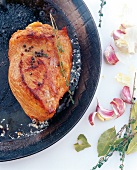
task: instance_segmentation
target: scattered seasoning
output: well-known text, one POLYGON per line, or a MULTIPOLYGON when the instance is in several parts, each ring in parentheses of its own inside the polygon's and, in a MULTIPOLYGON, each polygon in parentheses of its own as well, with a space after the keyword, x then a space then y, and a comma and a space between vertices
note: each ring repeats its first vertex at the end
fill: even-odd
POLYGON ((16 139, 10 135, 7 135, 12 139, 16 139))
POLYGON ((42 83, 38 82, 38 86, 42 85, 40 84, 42 83))
POLYGON ((6 120, 4 119, 2 119, 1 122, 2 123, 6 120))
POLYGON ((34 62, 35 64, 35 58, 33 56, 31 59, 31 62, 32 66, 34 62))
POLYGON ((24 46, 22 47, 26 49, 23 51, 28 52, 30 52, 32 48, 35 48, 32 46, 28 47, 28 48, 27 50, 26 45, 22 45, 24 46))
POLYGON ((48 58, 48 54, 46 53, 44 53, 43 49, 39 52, 35 51, 35 57, 44 57, 48 58))
POLYGON ((33 56, 31 59, 33 62, 35 60, 33 56))
POLYGON ((31 67, 32 69, 36 67, 34 66, 32 62, 31 67))
POLYGON ((17 139, 21 137, 21 136, 25 136, 24 135, 23 133, 19 131, 20 132, 15 132, 17 135, 17 139))
POLYGON ((31 47, 30 47, 27 49, 31 50, 31 47))
POLYGON ((31 123, 30 122, 29 127, 33 127, 37 129, 38 129, 38 125, 33 123, 31 123))
POLYGON ((3 126, 1 124, 0 127, 0 136, 3 137, 5 136, 5 131, 3 126))
MULTIPOLYGON (((13 139, 17 139, 23 137, 28 137, 33 136, 40 133, 41 132, 46 129, 49 125, 48 121, 38 122, 37 120, 33 119, 31 124, 30 122, 28 125, 29 127, 33 127, 27 132, 22 131, 24 130, 17 129, 19 130, 14 132, 14 133, 6 135, 10 138, 13 139)), ((5 129, 1 124, 0 127, 0 137, 5 137, 6 133, 9 129, 9 124, 6 124, 6 125, 5 129)), ((4 121, 5 121, 5 119, 1 120, 4 121)), ((20 124, 21 126, 24 124, 20 124)))
POLYGON ((35 124, 37 123, 37 120, 36 119, 32 119, 32 123, 35 124))
POLYGON ((6 124, 6 130, 9 130, 9 124, 6 124))
POLYGON ((22 56, 25 54, 21 53, 21 57, 22 56))

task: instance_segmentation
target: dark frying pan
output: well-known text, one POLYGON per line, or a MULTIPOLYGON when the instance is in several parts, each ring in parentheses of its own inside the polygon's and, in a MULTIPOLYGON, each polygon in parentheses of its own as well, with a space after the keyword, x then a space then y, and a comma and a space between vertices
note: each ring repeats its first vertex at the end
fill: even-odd
POLYGON ((99 78, 101 66, 101 50, 99 36, 95 24, 91 15, 82 0, 29 0, 31 1, 23 0, 0 0, 0 161, 4 161, 16 159, 36 153, 48 147, 56 142, 72 129, 84 114, 92 99, 96 90, 99 78), (51 24, 49 16, 51 12, 56 21, 59 29, 65 26, 67 27, 68 33, 71 39, 73 48, 73 65, 71 75, 71 81, 70 88, 72 92, 75 103, 71 104, 70 95, 66 94, 60 102, 60 105, 55 116, 50 120, 36 126, 26 115, 12 94, 8 84, 8 69, 9 65, 8 56, 8 43, 11 35, 19 29, 24 29, 29 24, 35 21, 51 24))

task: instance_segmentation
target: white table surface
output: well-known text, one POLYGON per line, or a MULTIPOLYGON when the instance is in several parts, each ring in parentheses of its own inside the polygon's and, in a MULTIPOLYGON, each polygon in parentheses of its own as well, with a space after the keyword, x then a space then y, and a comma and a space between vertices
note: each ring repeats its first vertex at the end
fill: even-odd
MULTIPOLYGON (((88 121, 88 117, 90 113, 94 111, 96 106, 96 99, 97 97, 101 105, 109 109, 111 108, 109 102, 115 97, 119 97, 120 88, 124 87, 120 83, 116 82, 115 77, 119 72, 128 73, 129 67, 119 62, 117 65, 113 66, 106 64, 103 59, 100 79, 98 87, 92 102, 85 114, 76 126, 63 138, 58 142, 49 148, 31 156, 27 157, 17 160, 6 162, 0 162, 0 170, 61 170, 89 170, 96 164, 98 160, 97 151, 97 142, 100 135, 106 130, 111 127, 115 126, 118 131, 128 120, 129 112, 129 107, 124 115, 119 118, 104 122, 99 121, 96 117, 95 121, 95 125, 91 126, 88 121), (84 150, 78 153, 74 150, 73 145, 76 141, 79 134, 85 134, 88 140, 92 147, 84 150)), ((120 22, 119 14, 122 9, 120 5, 125 0, 106 0, 107 2, 106 6, 103 9, 104 16, 103 18, 102 29, 98 28, 99 33, 102 47, 102 51, 112 42, 111 33, 119 24, 120 22)), ((98 26, 98 19, 99 21, 98 13, 100 2, 100 0, 84 0, 90 10, 95 21, 98 26)), ((114 153, 113 157, 111 157, 109 161, 100 169, 104 170, 118 170, 120 163, 119 153, 114 153)), ((135 170, 137 166, 137 153, 135 153, 130 155, 126 156, 125 163, 125 170, 135 170)), ((131 0, 128 2, 132 7, 137 6, 135 0, 131 0)), ((137 57, 134 59, 137 60, 137 57)))

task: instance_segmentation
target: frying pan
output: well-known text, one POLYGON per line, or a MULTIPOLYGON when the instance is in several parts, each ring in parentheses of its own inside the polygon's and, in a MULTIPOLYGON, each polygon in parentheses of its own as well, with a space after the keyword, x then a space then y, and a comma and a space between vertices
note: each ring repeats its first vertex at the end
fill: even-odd
POLYGON ((21 158, 38 152, 54 144, 70 131, 82 117, 91 102, 97 87, 101 68, 101 48, 98 33, 93 19, 88 9, 82 0, 29 0, 31 1, 23 0, 0 0, 0 161, 6 161, 21 158), (55 116, 47 122, 38 125, 37 127, 31 121, 26 115, 17 101, 14 97, 10 89, 8 82, 8 69, 9 65, 8 56, 8 43, 11 35, 19 29, 24 29, 29 24, 35 21, 39 21, 43 23, 51 24, 49 16, 50 12, 55 19, 58 27, 60 29, 66 26, 73 46, 73 65, 71 75, 71 82, 70 86, 73 96, 74 104, 71 103, 69 94, 66 94, 60 102, 60 105, 55 116))

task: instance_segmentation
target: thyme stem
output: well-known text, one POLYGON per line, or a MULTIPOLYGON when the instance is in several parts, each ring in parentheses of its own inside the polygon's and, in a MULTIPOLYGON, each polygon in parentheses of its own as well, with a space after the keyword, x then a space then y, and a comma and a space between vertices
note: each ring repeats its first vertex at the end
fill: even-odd
MULTIPOLYGON (((59 41, 57 33, 58 33, 57 30, 58 32, 58 28, 54 18, 53 17, 51 13, 50 12, 50 17, 52 25, 54 32, 55 39, 56 43, 57 50, 59 58, 60 66, 60 70, 62 75, 65 79, 66 83, 66 85, 68 88, 70 84, 67 78, 67 77, 64 67, 63 63, 61 59, 62 58, 62 54, 64 51, 61 46, 59 41)), ((73 105, 74 104, 74 100, 73 100, 71 91, 69 89, 68 91, 70 98, 71 101, 73 105)))
POLYGON ((103 8, 106 3, 106 1, 104 0, 99 0, 101 1, 100 8, 99 13, 98 11, 99 15, 99 27, 101 27, 102 20, 103 14, 102 10, 103 12, 103 8))
MULTIPOLYGON (((55 37, 57 50, 59 58, 60 58, 60 62, 59 60, 60 64, 60 70, 63 77, 65 78, 66 82, 68 81, 67 79, 67 75, 66 77, 64 66, 63 63, 61 59, 62 55, 61 57, 61 50, 59 50, 63 48, 60 47, 60 42, 59 42, 57 33, 58 29, 57 25, 56 24, 55 20, 51 14, 50 12, 50 14, 51 21, 53 28, 55 37)), ((66 85, 68 86, 67 82, 66 85)))

